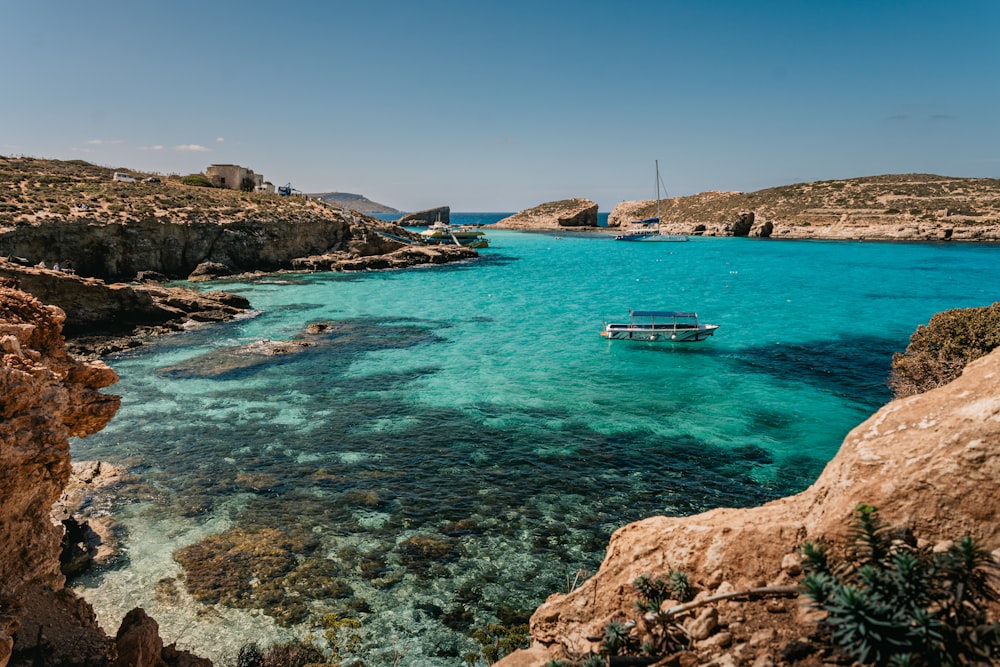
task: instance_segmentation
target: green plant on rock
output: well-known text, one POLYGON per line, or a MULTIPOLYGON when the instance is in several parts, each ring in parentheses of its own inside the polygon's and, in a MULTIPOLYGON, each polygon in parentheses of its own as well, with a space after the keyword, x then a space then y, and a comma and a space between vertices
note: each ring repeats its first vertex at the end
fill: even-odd
POLYGON ((528 624, 524 624, 508 626, 499 624, 490 624, 484 629, 476 629, 471 636, 481 645, 480 654, 469 654, 464 658, 468 665, 476 662, 467 663, 474 655, 477 660, 480 656, 489 666, 503 657, 519 649, 526 648, 530 645, 530 633, 528 624))
POLYGON ((603 639, 601 645, 601 655, 610 657, 628 654, 637 652, 639 648, 636 638, 632 636, 630 628, 628 624, 618 621, 613 620, 606 625, 603 632, 603 639))
POLYGON ((896 398, 917 394, 948 383, 958 377, 968 363, 987 354, 1000 345, 1000 301, 990 306, 978 308, 952 309, 935 314, 926 325, 920 326, 911 336, 905 352, 893 354, 891 375, 888 383, 896 398))
POLYGON ((913 539, 893 539, 891 531, 883 525, 874 507, 860 504, 851 534, 852 542, 844 562, 833 563, 828 545, 808 542, 801 549, 805 574, 801 589, 815 607, 827 613, 821 624, 829 631, 832 641, 861 664, 888 665, 935 665, 994 664, 1000 657, 1000 624, 988 617, 987 605, 1000 599, 996 587, 997 563, 968 536, 939 554, 917 547, 913 539))
POLYGON ((192 174, 185 176, 180 181, 185 185, 200 187, 215 188, 214 184, 205 176, 199 173, 200 174, 192 174))

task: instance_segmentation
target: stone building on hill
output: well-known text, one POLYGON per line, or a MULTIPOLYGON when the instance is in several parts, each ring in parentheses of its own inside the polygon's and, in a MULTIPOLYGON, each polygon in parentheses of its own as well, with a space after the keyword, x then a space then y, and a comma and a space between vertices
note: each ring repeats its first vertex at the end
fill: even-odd
POLYGON ((238 165, 228 164, 213 164, 208 167, 205 172, 206 177, 218 188, 250 190, 260 192, 274 192, 274 185, 264 181, 263 175, 256 174, 253 170, 238 165))

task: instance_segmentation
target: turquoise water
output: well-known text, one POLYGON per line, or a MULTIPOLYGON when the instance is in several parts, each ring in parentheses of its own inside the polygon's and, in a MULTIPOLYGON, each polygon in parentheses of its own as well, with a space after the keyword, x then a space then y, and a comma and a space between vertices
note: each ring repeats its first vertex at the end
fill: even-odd
MULTIPOLYGON (((579 570, 596 571, 613 529, 653 514, 686 515, 719 506, 748 506, 799 491, 812 482, 848 432, 890 398, 885 383, 892 353, 903 349, 912 331, 942 309, 988 305, 1000 298, 1000 267, 994 246, 693 238, 689 243, 621 243, 597 234, 537 234, 490 230, 492 246, 474 263, 382 273, 281 275, 258 281, 210 285, 248 296, 256 313, 239 321, 195 329, 109 361, 121 376, 122 409, 104 432, 73 443, 73 457, 121 462, 140 474, 144 484, 127 489, 114 514, 128 532, 126 561, 77 584, 109 628, 136 605, 158 618, 164 638, 227 665, 244 642, 323 635, 322 616, 332 613, 360 620, 359 639, 370 664, 431 665, 454 665, 477 646, 468 633, 488 623, 522 620, 551 592, 563 591, 579 570), (185 590, 175 551, 213 534, 258 536, 214 581, 221 587, 248 579, 236 605, 201 603, 185 590), (606 341, 597 334, 604 321, 625 318, 629 308, 692 310, 721 329, 706 343, 677 347, 606 341), (299 353, 256 359, 233 351, 260 340, 294 340, 309 323, 333 323, 299 353), (262 562, 272 563, 271 578, 240 569, 262 562)), ((452 222, 495 220, 502 216, 454 214, 452 222)))

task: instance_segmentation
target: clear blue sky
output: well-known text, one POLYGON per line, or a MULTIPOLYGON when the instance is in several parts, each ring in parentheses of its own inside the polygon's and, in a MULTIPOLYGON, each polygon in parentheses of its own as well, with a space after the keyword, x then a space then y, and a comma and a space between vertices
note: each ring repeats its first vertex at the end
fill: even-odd
POLYGON ((654 159, 670 196, 713 190, 750 191, 795 182, 891 173, 926 172, 952 176, 1000 177, 1000 0, 885 1, 607 0, 413 0, 299 1, 0 0, 0 154, 84 160, 106 166, 185 174, 202 171, 212 162, 248 165, 273 183, 308 191, 350 191, 406 211, 448 204, 456 211, 516 211, 552 200, 579 196, 596 200, 605 213, 622 200, 654 198, 654 159))

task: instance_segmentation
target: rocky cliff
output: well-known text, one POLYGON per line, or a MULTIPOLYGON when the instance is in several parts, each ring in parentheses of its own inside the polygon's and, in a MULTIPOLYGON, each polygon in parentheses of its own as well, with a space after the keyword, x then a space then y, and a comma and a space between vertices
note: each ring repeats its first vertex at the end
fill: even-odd
MULTIPOLYGON (((662 226, 664 233, 721 236, 748 236, 805 239, 826 239, 1000 241, 1000 180, 944 177, 924 174, 903 174, 795 184, 752 192, 708 192, 660 201, 662 226)), ((620 203, 609 216, 609 227, 627 226, 628 222, 656 215, 656 201, 633 201, 620 203)))
POLYGON ((402 216, 396 221, 398 225, 405 226, 426 226, 438 221, 446 224, 450 224, 450 206, 442 206, 406 214, 402 216))
POLYGON ((491 226, 501 229, 534 230, 555 230, 597 228, 598 205, 591 200, 580 198, 570 199, 544 203, 503 219, 491 226))
MULTIPOLYGON (((171 664, 205 665, 190 656, 166 649, 141 659, 110 638, 98 627, 91 607, 64 588, 65 581, 60 569, 62 525, 53 523, 49 514, 71 475, 69 437, 83 437, 102 429, 119 408, 119 398, 99 391, 117 381, 117 374, 102 362, 81 362, 67 355, 61 331, 65 316, 59 308, 46 305, 21 291, 0 287, 0 542, 5 546, 0 559, 0 665, 110 665, 117 658, 122 665, 163 665, 164 656, 171 656, 171 664)), ((159 642, 151 624, 135 617, 128 635, 135 645, 147 649, 159 642)))
POLYGON ((112 170, 83 162, 0 157, 0 254, 22 264, 70 267, 79 275, 113 281, 128 281, 143 273, 156 273, 172 279, 185 278, 207 264, 211 275, 288 269, 297 258, 326 253, 342 253, 359 256, 382 255, 405 245, 389 237, 419 239, 397 225, 350 212, 313 199, 192 186, 170 177, 158 183, 123 183, 112 181, 112 170))
MULTIPOLYGON (((626 526, 613 533, 600 571, 572 593, 552 595, 531 618, 532 649, 515 654, 498 663, 503 667, 544 665, 550 658, 582 656, 599 648, 594 639, 611 619, 635 618, 633 581, 642 574, 663 576, 671 569, 688 572, 696 589, 705 594, 792 583, 798 571, 797 549, 804 541, 823 538, 843 546, 857 504, 875 505, 888 524, 911 530, 918 538, 933 545, 970 534, 1000 557, 1000 349, 969 364, 959 379, 930 392, 891 402, 851 432, 815 484, 802 493, 750 509, 719 509, 685 518, 652 517, 626 526)), ((706 639, 692 665, 729 654, 729 664, 777 664, 782 648, 810 637, 814 628, 796 604, 772 605, 756 617, 746 605, 720 602, 717 606, 718 627, 727 631, 726 639, 706 639)))

